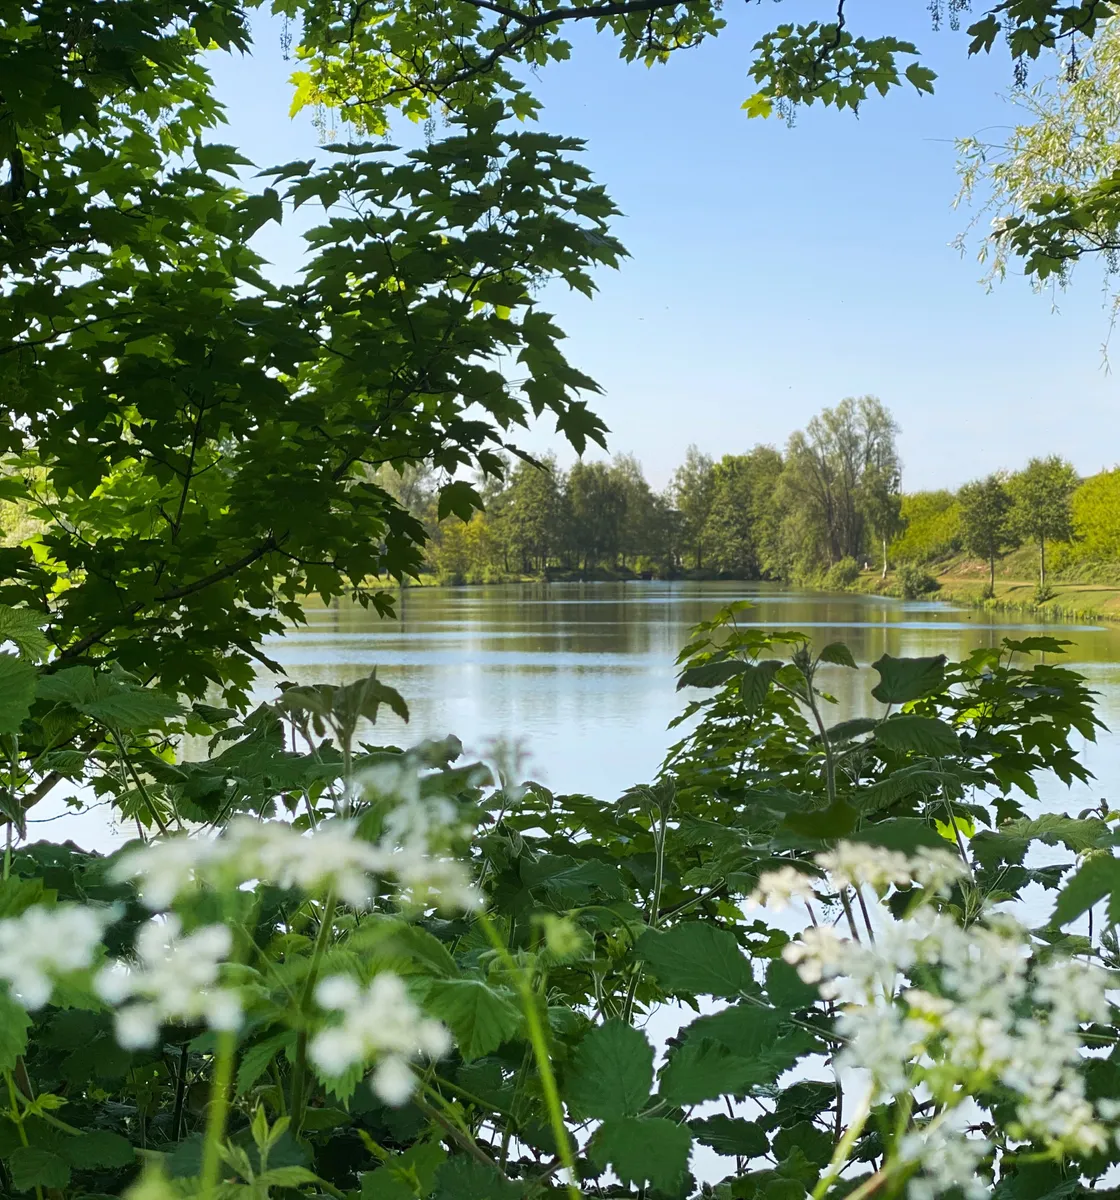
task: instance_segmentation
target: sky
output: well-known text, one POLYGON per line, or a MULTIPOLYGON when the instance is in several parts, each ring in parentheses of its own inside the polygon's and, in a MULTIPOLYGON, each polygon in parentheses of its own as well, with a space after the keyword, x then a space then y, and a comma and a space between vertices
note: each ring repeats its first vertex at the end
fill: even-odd
MULTIPOLYGON (((856 33, 891 32, 917 42, 939 77, 934 97, 902 89, 863 105, 858 116, 820 107, 800 112, 792 128, 779 118, 749 120, 739 106, 756 89, 746 74, 752 42, 781 19, 805 19, 813 5, 727 5, 725 34, 652 70, 621 62, 609 37, 579 30, 571 60, 543 69, 531 88, 543 102, 542 129, 585 139, 587 164, 624 213, 613 230, 631 254, 619 271, 601 270, 593 301, 554 287, 541 300, 568 335, 565 354, 604 388, 592 405, 611 429, 609 451, 635 454, 655 487, 665 485, 691 442, 715 458, 766 443, 780 446, 817 411, 850 395, 876 394, 899 420, 905 490, 949 487, 1040 454, 1061 453, 1085 475, 1120 462, 1120 376, 1107 373, 1102 348, 1110 329, 1100 273, 1084 267, 1068 291, 1038 296, 1021 277, 986 290, 973 251, 963 258, 950 244, 970 215, 951 206, 956 193, 954 138, 978 132, 994 142, 1016 114, 1005 98, 1012 75, 1006 52, 969 60, 965 33, 933 32, 925 0, 866 0, 849 18, 856 33)), ((308 113, 288 120, 292 63, 282 58, 280 23, 258 10, 254 17, 255 51, 249 58, 214 55, 211 65, 231 128, 214 139, 232 141, 261 166, 312 155, 319 139, 308 113)), ((301 261, 300 219, 262 236, 261 248, 279 275, 292 277, 301 261)), ((555 450, 565 466, 575 458, 546 421, 519 439, 533 453, 555 450)))

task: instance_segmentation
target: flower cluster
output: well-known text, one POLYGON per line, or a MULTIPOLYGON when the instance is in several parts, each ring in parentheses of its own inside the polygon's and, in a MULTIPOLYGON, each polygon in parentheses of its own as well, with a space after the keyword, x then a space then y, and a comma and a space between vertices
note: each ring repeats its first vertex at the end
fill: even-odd
MULTIPOLYGON (((1104 1149, 1108 1134, 1083 1089, 1081 1024, 1107 1018, 1105 972, 1073 959, 1034 959, 1027 930, 1000 913, 969 927, 923 903, 900 921, 881 906, 863 938, 822 923, 807 929, 783 953, 806 982, 820 984, 822 996, 842 1005, 834 1030, 845 1044, 836 1061, 840 1069, 858 1069, 869 1074, 875 1100, 911 1096, 917 1088, 928 1092, 939 1115, 902 1137, 898 1151, 902 1161, 922 1167, 911 1185, 911 1200, 928 1200, 958 1185, 969 1197, 988 1190, 975 1183, 976 1166, 991 1152, 987 1142, 954 1130, 953 1117, 965 1102, 997 1089, 1015 1096, 1016 1120, 1009 1132, 1018 1139, 1038 1139, 1053 1151, 1083 1153, 1104 1149)), ((918 883, 936 893, 957 877, 937 855, 911 858, 862 846, 842 846, 815 861, 832 879, 816 885, 877 890, 918 883)), ((784 875, 772 883, 762 880, 760 892, 781 897, 791 894, 793 882, 784 875)))
POLYGON ((310 1057, 325 1074, 338 1077, 354 1066, 377 1062, 371 1081, 372 1090, 387 1104, 402 1105, 415 1091, 416 1079, 409 1062, 422 1056, 433 1059, 444 1056, 452 1046, 449 1033, 440 1022, 424 1017, 409 996, 401 979, 391 972, 379 973, 365 989, 348 976, 330 976, 319 983, 314 997, 321 1008, 341 1014, 341 1021, 318 1032, 309 1045, 310 1057))
POLYGON ((867 844, 842 842, 833 850, 817 855, 814 860, 818 872, 811 874, 791 865, 761 875, 757 888, 750 897, 751 903, 769 906, 774 911, 780 911, 796 900, 810 901, 823 898, 847 887, 867 888, 882 897, 891 886, 902 887, 916 885, 938 895, 945 895, 955 882, 967 875, 967 869, 958 856, 946 850, 921 847, 911 858, 899 852, 867 844))
POLYGON ((35 905, 16 917, 0 920, 0 980, 6 981, 13 996, 27 1008, 33 1010, 40 1008, 50 1000, 56 980, 90 968, 92 964, 105 927, 114 918, 111 910, 69 905, 50 907, 35 905))
POLYGON ((394 879, 404 901, 420 903, 433 901, 446 908, 474 908, 478 898, 464 863, 432 851, 455 816, 454 807, 444 798, 425 799, 417 795, 400 801, 388 814, 383 835, 376 844, 358 836, 354 821, 328 820, 306 834, 281 821, 261 822, 245 816, 234 819, 220 837, 180 836, 162 839, 124 854, 116 866, 116 878, 137 880, 142 900, 153 911, 167 911, 179 896, 201 885, 231 889, 250 882, 265 882, 314 894, 331 889, 342 901, 358 909, 371 906, 380 878, 394 879))
POLYGON ((175 1021, 203 1021, 212 1029, 233 1030, 241 1023, 241 1005, 238 991, 220 985, 221 968, 230 951, 233 937, 226 926, 205 926, 183 936, 179 919, 174 915, 149 921, 138 933, 135 944, 136 963, 117 960, 98 973, 94 986, 103 1000, 117 1007, 115 1019, 117 1041, 128 1050, 156 1044, 161 1023, 175 1021))

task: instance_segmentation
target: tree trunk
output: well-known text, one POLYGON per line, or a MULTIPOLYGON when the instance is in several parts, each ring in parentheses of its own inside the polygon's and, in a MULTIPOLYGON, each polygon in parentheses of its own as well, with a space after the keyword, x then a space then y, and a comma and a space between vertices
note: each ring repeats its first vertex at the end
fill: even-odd
POLYGON ((888 569, 888 561, 887 552, 888 542, 885 533, 882 538, 882 552, 883 556, 882 577, 882 581, 886 581, 888 569))
POLYGON ((995 567, 995 556, 994 551, 990 554, 989 560, 990 572, 990 578, 989 591, 994 597, 995 567))
POLYGON ((1045 590, 1046 575, 1045 552, 1045 542, 1044 538, 1040 538, 1040 592, 1045 590))

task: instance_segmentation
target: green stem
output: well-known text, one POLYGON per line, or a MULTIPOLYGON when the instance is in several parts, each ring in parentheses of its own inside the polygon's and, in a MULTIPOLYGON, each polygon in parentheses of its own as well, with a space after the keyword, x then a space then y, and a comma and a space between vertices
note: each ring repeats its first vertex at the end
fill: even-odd
POLYGON ((557 1144, 557 1151, 568 1174, 567 1191, 570 1200, 582 1200, 575 1160, 572 1155, 571 1146, 545 1034, 536 1005, 536 997, 527 972, 516 964, 486 913, 482 911, 478 918, 488 938, 512 976, 521 996, 522 1006, 554 1138, 557 1144))
POLYGON ((319 929, 313 951, 311 963, 299 1001, 298 1009, 302 1027, 297 1035, 296 1056, 292 1072, 290 1105, 292 1134, 297 1137, 301 1129, 304 1110, 304 1098, 307 1063, 307 1043, 306 1020, 323 958, 333 930, 333 919, 336 903, 333 888, 327 895, 319 929))
POLYGON ((112 738, 116 744, 124 766, 144 800, 146 808, 162 835, 167 836, 169 832, 146 788, 140 778, 128 756, 122 740, 116 730, 110 730, 112 738))
POLYGON ((452 1140, 478 1162, 503 1176, 500 1166, 478 1144, 473 1137, 466 1133, 420 1096, 416 1094, 411 1102, 432 1121, 440 1126, 452 1140))
POLYGON ((221 1148, 224 1140, 229 1108, 229 1096, 232 1080, 236 1046, 236 1034, 231 1031, 223 1031, 217 1034, 217 1045, 203 1146, 200 1193, 204 1200, 211 1200, 216 1190, 219 1179, 221 1159, 221 1148))
POLYGON ((853 1120, 836 1146, 832 1158, 826 1171, 818 1183, 812 1194, 812 1200, 822 1200, 848 1162, 851 1151, 863 1130, 871 1112, 871 1093, 869 1089, 853 1120))

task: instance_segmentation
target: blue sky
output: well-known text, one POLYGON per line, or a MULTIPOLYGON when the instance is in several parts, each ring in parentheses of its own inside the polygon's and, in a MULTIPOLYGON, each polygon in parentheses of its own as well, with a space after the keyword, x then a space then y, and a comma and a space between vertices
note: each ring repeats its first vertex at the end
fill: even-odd
MULTIPOLYGON (((989 294, 978 282, 980 267, 948 245, 969 218, 955 210, 954 137, 986 129, 992 141, 1015 116, 1002 95, 1011 78, 1006 53, 968 61, 964 33, 932 32, 924 0, 868 0, 850 18, 857 32, 891 31, 916 40, 939 77, 935 97, 899 90, 853 114, 814 109, 800 113, 792 129, 779 119, 748 120, 739 105, 755 89, 746 75, 750 47, 761 31, 794 14, 774 5, 727 6, 730 27, 723 36, 652 70, 619 62, 611 40, 581 30, 571 61, 542 71, 533 88, 544 104, 542 128, 587 139, 586 161, 625 214, 615 230, 632 255, 619 272, 602 271, 594 302, 555 289, 545 299, 569 336, 566 353, 606 389, 594 404, 611 429, 611 450, 637 454, 655 485, 665 484, 689 441, 716 457, 763 442, 779 445, 818 410, 848 395, 875 393, 898 417, 906 489, 955 485, 999 467, 1015 467, 1034 454, 1060 452, 1086 474, 1120 461, 1119 378, 1104 371, 1101 347, 1109 326, 1099 274, 1086 267, 1072 289, 1056 297, 1035 295, 1023 279, 1011 279, 989 294)), ((211 64, 230 120, 229 139, 262 166, 311 155, 318 137, 307 115, 288 121, 290 63, 282 60, 279 24, 258 11, 254 18, 257 46, 251 59, 215 57, 211 64)), ((262 240, 262 250, 283 274, 293 273, 300 259, 299 224, 292 222, 262 240)), ((521 439, 528 449, 572 457, 544 423, 521 439)))

